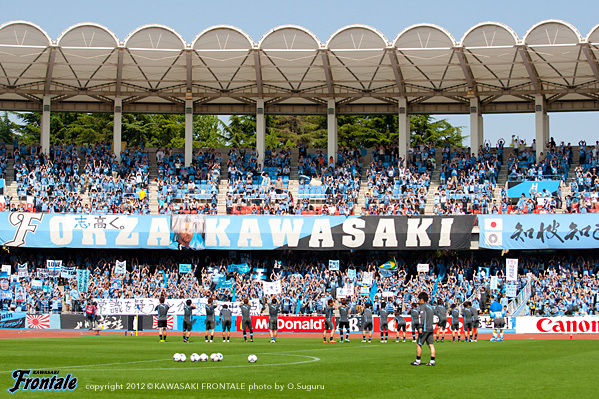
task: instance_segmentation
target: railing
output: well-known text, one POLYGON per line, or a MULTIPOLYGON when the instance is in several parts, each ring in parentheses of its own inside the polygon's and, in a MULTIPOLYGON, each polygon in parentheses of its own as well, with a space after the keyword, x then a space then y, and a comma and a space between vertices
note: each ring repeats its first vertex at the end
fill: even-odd
POLYGON ((517 297, 508 304, 507 310, 507 314, 514 316, 516 317, 521 310, 521 306, 530 298, 532 290, 532 283, 530 280, 523 289, 518 293, 517 297))

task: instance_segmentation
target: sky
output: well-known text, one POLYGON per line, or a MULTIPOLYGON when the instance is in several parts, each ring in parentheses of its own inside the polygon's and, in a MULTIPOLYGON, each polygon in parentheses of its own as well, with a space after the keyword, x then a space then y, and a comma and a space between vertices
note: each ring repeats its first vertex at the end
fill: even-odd
MULTIPOLYGON (((323 42, 338 29, 351 24, 370 25, 383 33, 389 41, 405 28, 417 23, 434 23, 446 29, 459 41, 468 28, 481 22, 495 21, 507 24, 522 38, 528 29, 538 22, 548 19, 559 19, 571 23, 585 37, 593 27, 599 23, 599 2, 595 0, 546 1, 483 0, 475 1, 453 0, 380 1, 332 0, 232 0, 210 1, 171 0, 167 1, 145 0, 96 1, 68 0, 28 0, 10 2, 10 7, 3 7, 0 23, 16 20, 25 20, 37 24, 55 40, 67 28, 80 22, 93 22, 101 24, 113 31, 122 42, 135 28, 148 24, 160 24, 169 26, 179 32, 189 44, 198 33, 211 26, 223 24, 236 26, 249 34, 255 42, 271 29, 280 25, 292 24, 303 26, 311 31, 323 42)), ((576 143, 580 140, 595 142, 599 137, 599 112, 550 113, 550 134, 555 140, 576 143)), ((530 143, 534 137, 534 114, 484 115, 484 136, 494 145, 500 137, 507 140, 515 135, 525 139, 530 143)), ((464 127, 465 134, 469 133, 469 116, 445 116, 452 124, 464 127)))

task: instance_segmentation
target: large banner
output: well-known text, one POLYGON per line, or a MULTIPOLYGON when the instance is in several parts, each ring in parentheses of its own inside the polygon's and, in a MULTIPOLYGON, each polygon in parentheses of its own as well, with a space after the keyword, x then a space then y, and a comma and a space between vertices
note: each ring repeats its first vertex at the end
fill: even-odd
MULTIPOLYGON (((145 315, 156 315, 158 311, 154 310, 159 303, 159 298, 118 299, 107 299, 99 298, 95 300, 97 304, 97 314, 102 315, 132 315, 136 314, 145 315)), ((169 307, 168 315, 183 315, 186 299, 166 299, 165 302, 169 307)), ((240 308, 241 302, 236 302, 216 301, 217 307, 215 312, 218 317, 222 306, 226 304, 231 312, 233 316, 241 316, 240 308)), ((192 298, 192 305, 197 308, 192 312, 194 316, 205 316, 205 306, 207 303, 207 298, 192 298)), ((251 307, 250 311, 252 315, 258 315, 261 310, 260 299, 251 299, 249 303, 251 307)))
POLYGON ((516 334, 558 334, 599 333, 599 317, 595 316, 577 316, 573 317, 561 316, 556 317, 518 317, 516 321, 516 334))
POLYGON ((0 315, 0 328, 25 328, 26 314, 18 312, 2 312, 0 315))
POLYGON ((543 193, 543 190, 546 190, 547 194, 556 195, 560 185, 561 181, 559 180, 545 180, 543 181, 508 181, 508 197, 513 198, 518 198, 523 195, 526 197, 531 197, 535 193, 543 193))
POLYGON ((207 216, 206 221, 205 249, 249 250, 253 249, 348 250, 363 249, 367 250, 388 249, 460 249, 469 247, 474 220, 474 216, 463 215, 461 216, 397 216, 393 217, 371 216, 360 217, 354 216, 311 217, 291 216, 247 216, 243 217, 207 216))
POLYGON ((85 248, 168 248, 170 237, 170 217, 165 215, 103 215, 23 213, 0 213, 0 244, 4 246, 50 248, 58 247, 85 248))
POLYGON ((498 249, 572 249, 598 248, 599 244, 599 214, 533 214, 529 215, 479 215, 479 246, 483 248, 498 249))
POLYGON ((0 213, 0 245, 7 246, 50 248, 57 247, 80 248, 169 248, 178 250, 189 249, 263 250, 278 249, 328 250, 429 249, 460 249, 469 248, 474 217, 469 215, 451 216, 396 216, 392 217, 374 216, 357 217, 331 216, 306 217, 300 216, 236 216, 158 215, 74 215, 31 213, 0 213))

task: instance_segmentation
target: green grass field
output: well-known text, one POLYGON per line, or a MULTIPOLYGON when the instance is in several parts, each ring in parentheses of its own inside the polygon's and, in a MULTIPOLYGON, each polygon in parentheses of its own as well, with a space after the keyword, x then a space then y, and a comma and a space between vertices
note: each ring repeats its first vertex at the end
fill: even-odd
MULTIPOLYGON (((121 335, 108 335, 56 339, 0 339, 0 373, 1 397, 8 397, 6 390, 15 384, 11 374, 14 369, 59 370, 62 377, 69 372, 79 379, 75 392, 61 392, 17 391, 14 397, 110 397, 179 398, 189 396, 203 398, 263 398, 286 397, 311 398, 373 398, 396 397, 524 398, 597 397, 596 360, 599 356, 599 342, 591 340, 510 340, 500 343, 481 341, 477 343, 445 343, 437 345, 437 363, 436 367, 410 366, 415 357, 415 343, 390 343, 382 344, 375 340, 370 344, 362 344, 356 336, 351 343, 324 344, 316 339, 280 338, 276 344, 270 344, 266 338, 257 338, 254 343, 243 343, 239 337, 227 344, 217 341, 208 345, 198 338, 184 345, 179 337, 171 336, 168 343, 158 343, 157 338, 148 336, 128 337, 121 335), (208 353, 221 352, 225 359, 219 363, 191 363, 188 358, 193 353, 208 353), (162 383, 195 384, 185 389, 162 389, 162 383), (173 363, 172 354, 183 351, 189 360, 184 363, 173 363), (206 384, 233 383, 237 389, 207 388, 206 384), (115 390, 94 391, 90 388, 94 385, 119 385, 115 390), (247 362, 247 354, 257 354, 258 362, 252 365, 247 362)), ((425 348, 423 362, 429 361, 429 351, 425 348)))

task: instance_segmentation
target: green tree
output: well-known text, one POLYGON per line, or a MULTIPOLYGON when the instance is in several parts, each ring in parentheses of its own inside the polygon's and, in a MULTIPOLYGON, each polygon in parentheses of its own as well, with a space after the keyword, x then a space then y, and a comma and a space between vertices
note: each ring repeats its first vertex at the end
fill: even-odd
POLYGON ((14 123, 9 119, 8 112, 5 111, 4 114, 0 120, 0 139, 6 143, 12 143, 13 139, 13 135, 14 123))

